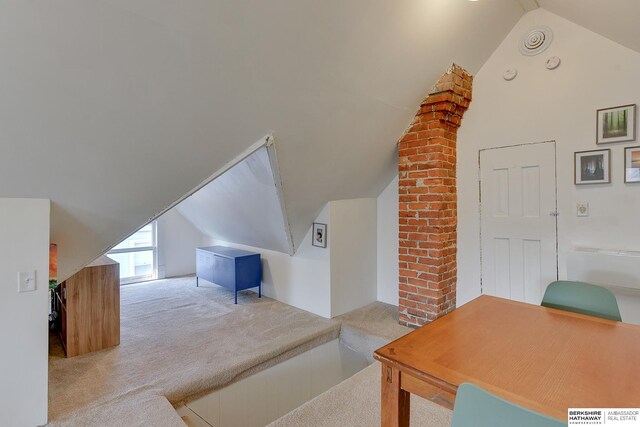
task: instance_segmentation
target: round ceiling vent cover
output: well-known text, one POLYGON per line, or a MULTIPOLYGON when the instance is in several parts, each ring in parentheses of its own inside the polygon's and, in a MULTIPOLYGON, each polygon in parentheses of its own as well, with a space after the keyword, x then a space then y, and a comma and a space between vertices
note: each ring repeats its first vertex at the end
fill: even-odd
POLYGON ((540 26, 530 30, 520 39, 519 46, 519 50, 523 55, 530 56, 538 55, 546 50, 550 45, 553 39, 553 33, 551 29, 545 26, 540 26))

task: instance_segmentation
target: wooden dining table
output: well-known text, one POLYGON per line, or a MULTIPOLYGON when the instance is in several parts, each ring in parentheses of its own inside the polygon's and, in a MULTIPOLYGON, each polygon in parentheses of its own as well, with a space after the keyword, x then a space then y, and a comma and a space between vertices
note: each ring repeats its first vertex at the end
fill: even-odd
POLYGON ((566 421, 569 408, 640 408, 640 326, 633 325, 489 296, 481 297, 375 351, 374 357, 382 363, 381 394, 382 426, 409 426, 410 394, 414 394, 453 409, 457 387, 464 382, 470 382, 498 396, 532 410, 566 421))

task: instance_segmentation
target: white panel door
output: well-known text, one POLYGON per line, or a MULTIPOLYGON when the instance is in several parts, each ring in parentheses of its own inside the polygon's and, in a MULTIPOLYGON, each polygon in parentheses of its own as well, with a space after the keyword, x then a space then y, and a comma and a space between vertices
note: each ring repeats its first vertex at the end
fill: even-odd
POLYGON ((483 150, 480 151, 481 234, 482 293, 539 305, 547 285, 557 279, 557 237, 555 143, 549 142, 483 150))

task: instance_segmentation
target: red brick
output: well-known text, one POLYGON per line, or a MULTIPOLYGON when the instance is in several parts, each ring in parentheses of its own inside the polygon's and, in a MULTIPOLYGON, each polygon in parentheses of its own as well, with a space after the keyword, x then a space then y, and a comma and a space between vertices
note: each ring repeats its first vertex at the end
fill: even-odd
POLYGON ((428 284, 426 280, 414 278, 409 277, 408 279, 407 277, 407 283, 416 286, 424 287, 428 287, 428 284))
POLYGON ((399 271, 399 275, 403 277, 412 278, 416 278, 418 277, 418 273, 415 271, 414 271, 407 269, 400 268, 399 271))
MULTIPOLYGON (((399 301, 400 306, 404 307, 415 308, 413 309, 417 308, 417 303, 408 299, 400 298, 399 301)), ((410 296, 414 294, 409 294, 410 296)))
POLYGON ((407 133, 400 139, 400 143, 401 142, 413 141, 417 139, 417 134, 413 133, 407 133))
POLYGON ((404 284, 399 284, 399 288, 402 292, 403 291, 410 293, 416 293, 417 291, 417 290, 416 286, 404 284))

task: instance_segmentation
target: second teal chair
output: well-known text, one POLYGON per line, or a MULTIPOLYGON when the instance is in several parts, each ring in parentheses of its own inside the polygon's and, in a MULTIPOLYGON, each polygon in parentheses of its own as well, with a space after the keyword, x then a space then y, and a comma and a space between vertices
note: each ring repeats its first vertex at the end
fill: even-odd
POLYGON ((556 427, 565 426, 568 424, 522 407, 498 397, 470 383, 462 383, 458 389, 453 414, 451 427, 556 427))
POLYGON ((555 281, 548 286, 545 292, 541 305, 545 307, 555 308, 566 311, 588 315, 611 320, 622 321, 617 302, 615 296, 607 289, 594 285, 582 282, 572 281, 555 281))

